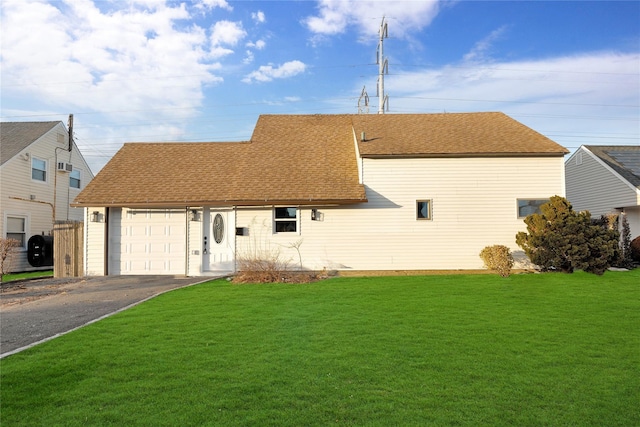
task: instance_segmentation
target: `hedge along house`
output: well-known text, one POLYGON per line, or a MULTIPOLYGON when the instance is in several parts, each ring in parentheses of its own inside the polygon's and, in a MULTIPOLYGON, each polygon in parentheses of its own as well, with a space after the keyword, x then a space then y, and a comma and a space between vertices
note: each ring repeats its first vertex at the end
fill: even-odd
POLYGON ((250 141, 229 143, 127 143, 74 201, 74 206, 85 207, 86 274, 181 274, 193 276, 235 271, 240 258, 290 260, 292 268, 340 270, 418 270, 483 268, 479 253, 486 245, 503 244, 517 251, 514 234, 525 229, 523 218, 553 195, 564 195, 564 162, 565 148, 502 113, 465 113, 455 114, 318 115, 261 115, 250 141))

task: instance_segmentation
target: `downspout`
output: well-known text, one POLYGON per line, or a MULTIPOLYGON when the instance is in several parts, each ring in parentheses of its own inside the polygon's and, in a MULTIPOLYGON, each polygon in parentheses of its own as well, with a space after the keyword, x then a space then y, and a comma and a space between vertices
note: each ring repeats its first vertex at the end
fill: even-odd
MULTIPOLYGON (((237 253, 238 249, 238 238, 237 233, 233 232, 234 238, 234 251, 233 255, 234 259, 234 269, 233 274, 237 273, 238 269, 237 253)), ((238 224, 238 218, 237 214, 238 210, 236 205, 233 207, 234 215, 234 228, 237 228, 238 224)))
POLYGON ((89 240, 88 241, 89 233, 89 207, 86 207, 84 214, 84 228, 83 226, 84 231, 83 252, 83 256, 84 260, 83 264, 84 268, 83 277, 87 277, 88 267, 88 252, 87 248, 89 240))
POLYGON ((189 261, 190 263, 189 254, 189 248, 190 238, 189 240, 190 232, 189 206, 185 206, 185 223, 186 221, 185 230, 186 230, 185 237, 185 277, 189 277, 189 261))
POLYGON ((103 256, 104 257, 103 262, 103 271, 105 276, 109 275, 109 253, 110 249, 109 244, 110 226, 109 228, 110 220, 110 208, 105 206, 105 223, 103 239, 104 243, 104 248, 105 248, 103 256))

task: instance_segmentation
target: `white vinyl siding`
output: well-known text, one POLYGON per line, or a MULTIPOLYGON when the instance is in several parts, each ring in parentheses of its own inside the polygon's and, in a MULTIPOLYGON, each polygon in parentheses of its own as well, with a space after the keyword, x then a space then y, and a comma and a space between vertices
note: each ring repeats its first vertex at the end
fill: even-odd
MULTIPOLYGON (((234 221, 233 227, 245 228, 249 231, 240 235, 227 231, 226 236, 235 239, 235 258, 270 259, 288 263, 289 267, 317 270, 422 270, 483 269, 483 264, 479 256, 481 249, 489 245, 502 244, 514 251, 517 259, 522 259, 522 252, 515 242, 515 234, 526 229, 523 219, 517 218, 517 200, 549 198, 554 195, 564 196, 564 166, 562 157, 550 158, 365 159, 361 162, 368 203, 340 206, 296 206, 297 233, 274 233, 274 206, 239 208, 229 212, 228 222, 234 221), (416 202, 428 199, 432 204, 431 221, 416 220, 416 202)), ((207 215, 202 214, 199 221, 187 221, 186 212, 174 213, 169 210, 153 214, 140 210, 138 219, 134 219, 126 209, 110 209, 109 274, 183 274, 186 267, 189 275, 206 275, 210 267, 205 267, 203 261, 203 236, 210 227, 207 215), (150 254, 153 244, 162 249, 154 259, 150 254)), ((93 255, 105 257, 96 250, 93 255)), ((99 229, 92 236, 99 238, 99 229)))
POLYGON ((640 196, 638 190, 633 188, 625 181, 595 159, 591 153, 586 151, 582 151, 575 154, 582 154, 582 162, 579 166, 570 160, 566 165, 566 190, 567 198, 576 211, 588 210, 595 217, 611 212, 614 208, 640 205, 640 196))
POLYGON ((195 212, 195 217, 187 222, 187 245, 188 243, 187 251, 188 255, 187 260, 187 269, 188 275, 193 276, 201 275, 203 271, 202 255, 203 227, 203 217, 204 217, 202 209, 189 208, 195 212))
POLYGON ((478 253, 487 245, 502 244, 516 251, 521 250, 515 243, 516 233, 525 229, 524 222, 515 215, 516 200, 532 194, 548 197, 555 195, 564 196, 563 158, 502 158, 468 159, 363 159, 363 170, 369 202, 352 206, 316 207, 321 216, 321 221, 311 221, 311 208, 300 208, 300 235, 270 235, 271 209, 238 209, 238 227, 250 227, 249 236, 238 236, 238 253, 278 253, 280 257, 296 265, 300 256, 306 269, 375 270, 483 269, 478 253), (433 221, 416 221, 416 200, 420 200, 426 193, 432 201, 433 221))
POLYGON ((106 208, 85 208, 86 213, 84 222, 85 228, 85 254, 85 274, 89 276, 103 276, 106 270, 105 261, 105 252, 106 248, 105 241, 106 224, 108 217, 106 208), (98 222, 91 221, 92 212, 98 212, 98 222))

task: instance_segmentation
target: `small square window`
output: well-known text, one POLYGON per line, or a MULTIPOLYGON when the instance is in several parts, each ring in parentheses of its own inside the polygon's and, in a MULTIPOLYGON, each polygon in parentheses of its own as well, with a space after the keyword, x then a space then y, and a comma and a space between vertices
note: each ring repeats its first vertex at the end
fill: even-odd
POLYGON ((416 203, 416 218, 419 220, 432 220, 432 200, 418 200, 416 203))
POLYGON ((47 172, 46 174, 47 166, 47 162, 36 158, 32 158, 32 179, 39 181, 46 182, 47 178, 47 172))
POLYGON ((283 207, 279 208, 275 208, 274 223, 275 221, 274 228, 276 233, 293 232, 297 232, 297 208, 293 207, 283 207))
POLYGON ((540 215, 541 211, 540 207, 545 204, 549 202, 549 199, 517 199, 518 207, 518 218, 524 218, 530 215, 536 213, 540 215))
POLYGON ((81 189, 81 174, 79 170, 75 169, 74 170, 70 172, 70 182, 69 184, 71 188, 81 189))

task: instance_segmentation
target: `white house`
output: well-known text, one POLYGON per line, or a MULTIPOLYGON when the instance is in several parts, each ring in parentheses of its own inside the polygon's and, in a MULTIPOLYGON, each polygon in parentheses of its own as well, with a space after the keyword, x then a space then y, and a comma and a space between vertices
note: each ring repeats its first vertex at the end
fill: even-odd
POLYGON ((566 161, 565 166, 567 198, 576 211, 589 211, 594 218, 610 213, 624 213, 629 224, 632 239, 640 235, 640 146, 605 146, 583 145, 566 161))
POLYGON ((484 267, 478 253, 487 245, 503 244, 516 251, 515 234, 525 229, 523 218, 554 195, 564 196, 564 162, 565 148, 502 113, 467 113, 455 114, 318 115, 264 115, 259 118, 250 141, 225 143, 127 143, 75 200, 74 205, 86 208, 86 274, 180 274, 195 276, 236 269, 238 259, 272 256, 275 252, 295 266, 313 270, 399 270, 478 269, 484 267))
POLYGON ((51 265, 39 267, 33 267, 28 263, 27 254, 28 241, 33 235, 50 236, 55 220, 83 220, 83 209, 71 208, 70 204, 92 178, 93 174, 73 141, 69 142, 69 133, 63 122, 55 122, 0 122, 0 186, 1 190, 0 205, 0 237, 17 239, 21 244, 11 264, 11 271, 26 271, 42 269, 52 269, 51 265))

